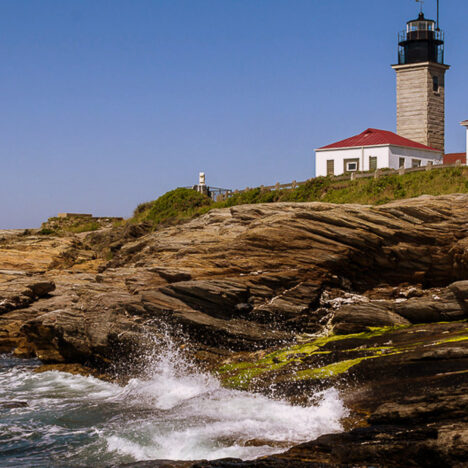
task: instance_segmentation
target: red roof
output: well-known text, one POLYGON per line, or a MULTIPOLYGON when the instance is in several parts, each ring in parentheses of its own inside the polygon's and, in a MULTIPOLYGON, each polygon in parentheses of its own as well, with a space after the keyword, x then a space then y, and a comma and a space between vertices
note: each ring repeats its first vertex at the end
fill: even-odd
POLYGON ((454 164, 459 160, 460 160, 462 164, 466 164, 466 153, 448 153, 450 154, 445 154, 443 158, 443 164, 454 164))
POLYGON ((374 146, 390 145, 414 148, 432 151, 440 151, 408 139, 389 131, 370 128, 359 134, 338 142, 319 148, 320 150, 327 149, 374 146))

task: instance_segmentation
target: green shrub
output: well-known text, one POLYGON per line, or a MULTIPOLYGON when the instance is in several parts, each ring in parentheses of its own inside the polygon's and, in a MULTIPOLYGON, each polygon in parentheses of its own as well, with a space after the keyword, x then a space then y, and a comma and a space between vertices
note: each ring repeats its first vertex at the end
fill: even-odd
POLYGON ((66 229, 66 231, 74 233, 77 233, 86 232, 98 230, 100 227, 99 223, 98 223, 94 221, 90 221, 92 222, 84 223, 76 224, 76 225, 69 227, 71 228, 66 229))
POLYGON ((213 204, 211 198, 192 189, 178 188, 165 194, 154 201, 145 203, 136 208, 134 215, 133 220, 140 221, 151 221, 155 226, 164 223, 172 223, 195 215, 200 208, 208 207, 213 204))
POLYGON ((146 202, 142 203, 139 205, 137 207, 134 211, 133 216, 136 217, 137 217, 144 214, 144 213, 150 209, 154 202, 155 201, 149 201, 151 202, 146 202))
POLYGON ((47 228, 43 228, 38 231, 39 236, 40 235, 51 235, 55 234, 55 231, 51 229, 47 228))

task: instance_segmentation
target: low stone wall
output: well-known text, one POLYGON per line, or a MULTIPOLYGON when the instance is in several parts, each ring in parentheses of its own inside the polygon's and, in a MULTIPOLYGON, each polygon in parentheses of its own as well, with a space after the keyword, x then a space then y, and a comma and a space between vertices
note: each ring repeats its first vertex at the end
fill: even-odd
POLYGON ((72 213, 58 213, 57 217, 60 218, 93 218, 92 214, 88 214, 72 213))

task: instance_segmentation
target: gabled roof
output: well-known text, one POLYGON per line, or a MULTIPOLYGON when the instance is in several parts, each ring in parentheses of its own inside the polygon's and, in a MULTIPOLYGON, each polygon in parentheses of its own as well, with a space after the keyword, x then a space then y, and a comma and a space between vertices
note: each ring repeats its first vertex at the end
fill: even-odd
POLYGON ((435 151, 440 152, 439 150, 424 145, 408 139, 389 131, 369 128, 362 133, 338 142, 321 147, 319 150, 357 147, 376 146, 381 146, 390 145, 420 149, 430 151, 435 151))

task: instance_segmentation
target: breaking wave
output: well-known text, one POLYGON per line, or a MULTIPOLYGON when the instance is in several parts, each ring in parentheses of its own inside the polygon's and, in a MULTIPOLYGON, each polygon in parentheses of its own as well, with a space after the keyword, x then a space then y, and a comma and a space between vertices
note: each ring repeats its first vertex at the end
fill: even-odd
POLYGON ((147 374, 145 378, 133 378, 124 387, 92 378, 54 371, 34 374, 35 361, 21 361, 8 356, 0 356, 0 466, 98 466, 154 459, 193 460, 232 457, 246 460, 283 451, 296 444, 313 439, 323 434, 342 430, 340 420, 347 414, 337 390, 330 389, 314 395, 314 403, 308 406, 295 406, 284 400, 275 400, 261 395, 226 389, 210 374, 198 371, 180 356, 175 346, 168 342, 162 353, 147 357, 147 374))

